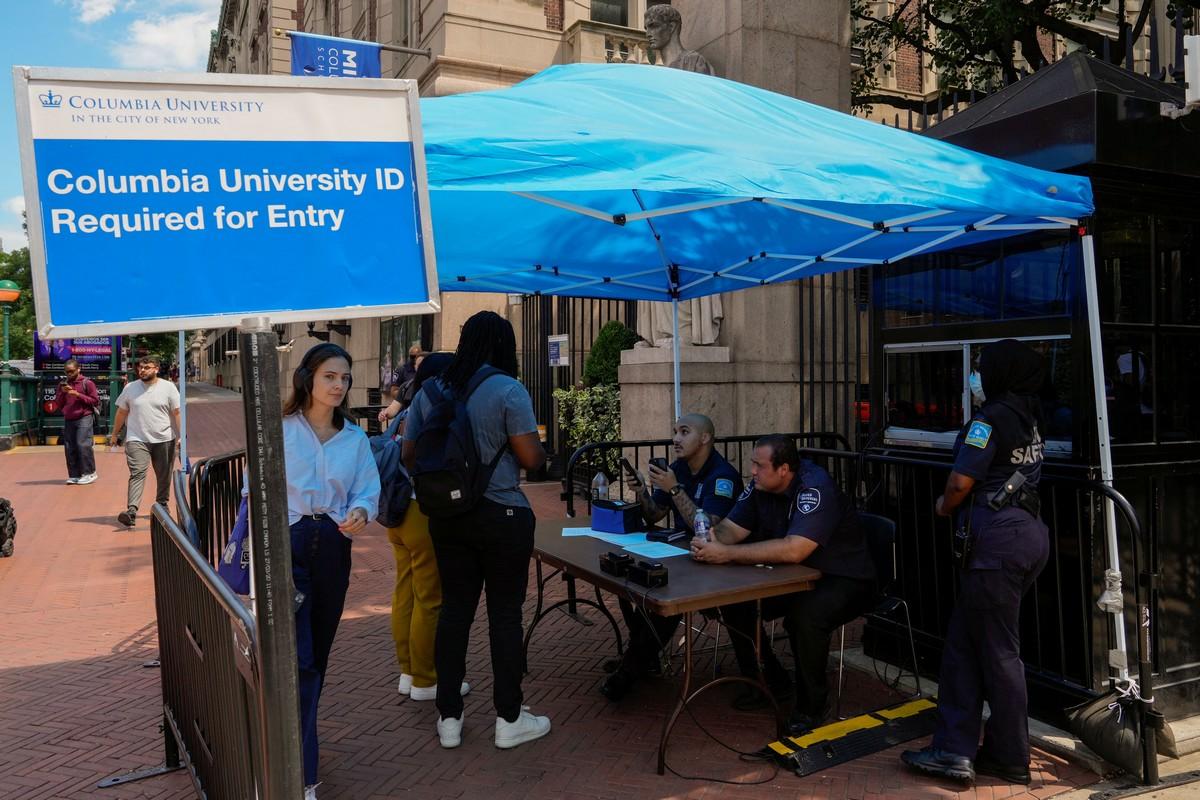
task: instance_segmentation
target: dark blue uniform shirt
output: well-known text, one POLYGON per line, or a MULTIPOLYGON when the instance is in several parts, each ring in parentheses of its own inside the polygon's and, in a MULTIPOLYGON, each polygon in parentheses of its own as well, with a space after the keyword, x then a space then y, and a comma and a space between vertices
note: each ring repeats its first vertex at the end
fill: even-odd
POLYGON ((1044 443, 1035 424, 1031 436, 1022 433, 1021 419, 1004 403, 990 403, 978 411, 972 419, 960 432, 956 441, 954 471, 977 480, 975 503, 985 502, 1019 469, 1026 477, 1025 487, 1032 491, 1039 484, 1044 457, 1044 443))
POLYGON ((827 471, 810 461, 802 460, 798 471, 785 493, 779 494, 756 490, 754 482, 743 492, 728 518, 732 523, 751 531, 745 542, 765 541, 792 535, 802 536, 816 543, 817 547, 804 563, 826 574, 865 580, 874 579, 875 571, 855 510, 844 494, 840 491, 827 471))
MULTIPOLYGON (((742 492, 743 484, 740 473, 722 456, 714 450, 699 471, 693 475, 685 459, 680 459, 671 464, 671 468, 686 494, 690 497, 697 507, 704 510, 714 522, 727 516, 742 492)), ((653 501, 661 508, 670 508, 672 513, 672 529, 691 530, 692 520, 681 520, 668 492, 656 488, 653 494, 653 501)))

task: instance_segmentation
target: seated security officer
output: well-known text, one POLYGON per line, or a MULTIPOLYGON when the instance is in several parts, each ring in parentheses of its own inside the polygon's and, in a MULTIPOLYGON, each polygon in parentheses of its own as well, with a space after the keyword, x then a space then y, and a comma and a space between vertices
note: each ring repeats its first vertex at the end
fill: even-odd
MULTIPOLYGON (((652 524, 672 513, 672 529, 691 531, 696 510, 706 511, 714 525, 729 513, 742 489, 742 480, 736 469, 712 448, 715 436, 713 422, 704 415, 690 414, 680 418, 674 426, 673 447, 676 460, 664 471, 651 464, 648 468, 650 485, 655 489, 651 496, 644 480, 630 479, 631 487, 640 494, 643 517, 652 524)), ((622 698, 640 675, 660 672, 661 651, 674 634, 681 616, 664 617, 635 607, 622 597, 620 605, 629 630, 629 646, 616 671, 605 680, 599 691, 614 702, 622 698)))
MULTIPOLYGON (((762 619, 784 618, 795 662, 795 703, 789 724, 789 731, 796 736, 819 725, 826 715, 828 693, 826 673, 832 631, 867 611, 876 596, 875 570, 854 508, 824 469, 799 457, 792 438, 768 434, 755 442, 751 464, 752 481, 726 519, 715 527, 715 542, 692 542, 692 558, 703 563, 756 565, 805 563, 823 573, 813 589, 762 600, 762 619)), ((754 649, 756 627, 763 643, 764 677, 777 698, 790 690, 787 675, 761 631, 754 601, 720 608, 743 676, 757 676, 754 649)), ((740 708, 751 708, 765 701, 757 689, 750 689, 734 703, 740 708)))

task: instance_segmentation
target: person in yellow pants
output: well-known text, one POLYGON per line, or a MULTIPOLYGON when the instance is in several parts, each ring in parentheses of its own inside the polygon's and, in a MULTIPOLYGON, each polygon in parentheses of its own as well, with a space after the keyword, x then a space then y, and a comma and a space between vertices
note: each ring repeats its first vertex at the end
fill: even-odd
POLYGON ((410 505, 401 524, 387 529, 396 562, 396 579, 392 605, 391 623, 397 658, 401 673, 399 691, 414 700, 432 700, 436 695, 436 673, 434 665, 434 640, 442 598, 437 564, 429 531, 428 520, 414 500, 410 505))
MULTIPOLYGON (((401 673, 398 691, 416 701, 433 700, 436 696, 437 677, 434 662, 434 641, 442 599, 440 578, 427 518, 414 499, 409 506, 400 525, 387 528, 396 563, 396 581, 393 596, 391 623, 397 658, 401 673)), ((424 381, 440 374, 450 362, 452 355, 447 353, 435 353, 422 361, 415 379, 415 393, 424 381)), ((461 688, 463 695, 469 691, 469 685, 464 681, 461 688)))

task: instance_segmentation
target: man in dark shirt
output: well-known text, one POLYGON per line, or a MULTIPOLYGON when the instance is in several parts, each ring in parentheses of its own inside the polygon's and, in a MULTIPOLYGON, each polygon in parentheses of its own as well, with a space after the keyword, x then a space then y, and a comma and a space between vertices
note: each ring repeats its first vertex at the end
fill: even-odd
MULTIPOLYGON (((814 463, 800 460, 793 439, 773 434, 756 440, 751 463, 752 481, 726 519, 715 528, 715 540, 708 543, 692 542, 692 558, 703 563, 757 565, 805 563, 823 573, 812 590, 762 600, 762 619, 784 618, 795 661, 795 705, 788 727, 794 736, 816 727, 826 715, 828 693, 826 671, 832 632, 868 610, 876 594, 875 569, 855 511, 828 473, 814 463)), ((754 651, 756 628, 763 644, 764 676, 776 697, 790 690, 787 674, 763 636, 753 601, 720 608, 743 675, 754 678, 758 672, 754 651)), ((766 702, 757 689, 749 689, 734 702, 738 708, 753 708, 766 702)))
POLYGON ((93 381, 83 376, 78 361, 72 358, 65 362, 65 379, 60 382, 54 403, 61 411, 64 418, 63 441, 68 473, 67 485, 92 484, 97 478, 94 451, 93 413, 100 403, 97 388, 93 381))
MULTIPOLYGON (((736 469, 713 448, 715 433, 712 421, 704 415, 690 414, 680 418, 674 426, 673 441, 674 462, 665 470, 649 464, 649 480, 645 482, 640 474, 629 483, 639 494, 644 518, 652 524, 669 515, 673 516, 672 529, 692 531, 696 510, 704 510, 714 525, 729 513, 742 489, 742 480, 736 469), (648 491, 647 484, 654 487, 653 495, 648 491)), ((635 607, 623 597, 619 602, 629 630, 629 646, 616 670, 601 685, 600 692, 614 702, 622 699, 640 675, 658 672, 661 666, 661 651, 673 636, 681 617, 677 615, 666 617, 635 607)))

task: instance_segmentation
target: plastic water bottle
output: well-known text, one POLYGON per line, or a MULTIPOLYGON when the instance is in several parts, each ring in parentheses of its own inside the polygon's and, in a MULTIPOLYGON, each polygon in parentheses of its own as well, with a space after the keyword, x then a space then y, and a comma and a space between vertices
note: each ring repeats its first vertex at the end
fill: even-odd
POLYGON ((705 511, 698 509, 693 518, 693 527, 694 533, 693 538, 697 541, 701 541, 706 542, 711 541, 711 521, 708 515, 705 511))
POLYGON ((602 471, 598 471, 591 481, 591 497, 593 502, 597 500, 605 499, 609 499, 609 483, 607 478, 602 471))

